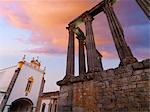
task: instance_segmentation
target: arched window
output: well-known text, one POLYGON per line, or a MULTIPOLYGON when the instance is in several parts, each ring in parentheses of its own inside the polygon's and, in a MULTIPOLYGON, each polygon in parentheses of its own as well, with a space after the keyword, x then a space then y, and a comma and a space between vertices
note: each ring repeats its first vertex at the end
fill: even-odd
POLYGON ((45 110, 46 104, 44 103, 43 102, 41 112, 45 112, 45 110))
POLYGON ((32 76, 28 78, 28 81, 25 89, 26 95, 26 97, 31 90, 33 82, 34 81, 32 76))

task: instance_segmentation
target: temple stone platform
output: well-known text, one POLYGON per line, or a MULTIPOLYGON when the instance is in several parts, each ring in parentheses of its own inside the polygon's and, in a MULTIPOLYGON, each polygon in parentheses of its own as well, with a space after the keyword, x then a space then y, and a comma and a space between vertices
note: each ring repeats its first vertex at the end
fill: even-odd
POLYGON ((60 93, 58 105, 59 107, 59 112, 148 112, 150 111, 149 107, 150 101, 149 102, 150 84, 149 86, 150 82, 149 83, 150 77, 150 59, 149 59, 139 62, 125 66, 119 67, 118 68, 105 70, 101 72, 87 73, 83 76, 85 77, 74 76, 57 82, 58 85, 60 85, 60 93))

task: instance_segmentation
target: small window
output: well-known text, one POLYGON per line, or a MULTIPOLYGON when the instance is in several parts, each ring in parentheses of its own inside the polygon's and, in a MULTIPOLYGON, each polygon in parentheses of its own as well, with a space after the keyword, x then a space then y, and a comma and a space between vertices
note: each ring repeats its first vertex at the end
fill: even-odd
POLYGON ((27 95, 31 90, 33 82, 33 77, 32 76, 28 78, 28 80, 27 85, 25 90, 26 94, 27 95))
POLYGON ((26 90, 24 91, 29 91, 32 83, 31 81, 28 81, 26 88, 26 90))
POLYGON ((46 104, 44 103, 42 104, 42 108, 41 112, 45 112, 45 110, 46 104))

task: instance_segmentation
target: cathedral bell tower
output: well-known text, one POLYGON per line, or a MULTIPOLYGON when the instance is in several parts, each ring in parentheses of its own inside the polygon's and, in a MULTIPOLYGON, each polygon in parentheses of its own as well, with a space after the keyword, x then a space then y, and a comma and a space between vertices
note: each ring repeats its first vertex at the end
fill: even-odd
POLYGON ((38 107, 40 100, 39 98, 43 91, 44 87, 45 79, 44 81, 45 68, 43 71, 41 68, 41 64, 38 59, 34 59, 34 58, 29 62, 25 61, 25 57, 24 55, 23 59, 18 62, 18 65, 16 70, 10 83, 5 96, 3 100, 2 101, 0 108, 2 112, 24 112, 22 111, 29 112, 38 112, 38 107))

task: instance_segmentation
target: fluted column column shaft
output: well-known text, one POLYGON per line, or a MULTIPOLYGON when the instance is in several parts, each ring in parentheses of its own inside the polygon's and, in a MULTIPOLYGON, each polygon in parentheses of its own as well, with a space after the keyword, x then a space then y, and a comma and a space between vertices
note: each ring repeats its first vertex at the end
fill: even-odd
POLYGON ((121 65, 124 65, 136 62, 137 60, 134 58, 132 53, 125 40, 123 30, 115 14, 111 5, 112 4, 109 4, 107 3, 104 8, 103 8, 108 20, 108 21, 112 35, 115 45, 116 48, 120 59, 121 61, 121 65))
POLYGON ((99 65, 98 67, 97 64, 98 63, 97 60, 96 50, 94 38, 92 24, 93 18, 88 15, 85 17, 85 22, 86 36, 86 42, 87 54, 87 58, 88 72, 99 71, 100 71, 99 65))
POLYGON ((84 45, 84 40, 80 39, 78 39, 79 43, 79 75, 84 75, 82 74, 86 73, 85 59, 84 45))
POLYGON ((97 63, 98 61, 97 66, 99 66, 100 70, 103 71, 102 58, 101 52, 100 54, 98 50, 96 50, 97 54, 97 63))
POLYGON ((149 20, 150 18, 150 0, 136 0, 136 1, 144 12, 145 14, 148 18, 149 20))
POLYGON ((66 72, 66 76, 73 76, 74 74, 74 70, 75 58, 74 54, 75 56, 75 49, 74 51, 75 47, 74 40, 74 35, 73 28, 69 27, 67 28, 69 31, 69 40, 68 44, 67 59, 66 72))

